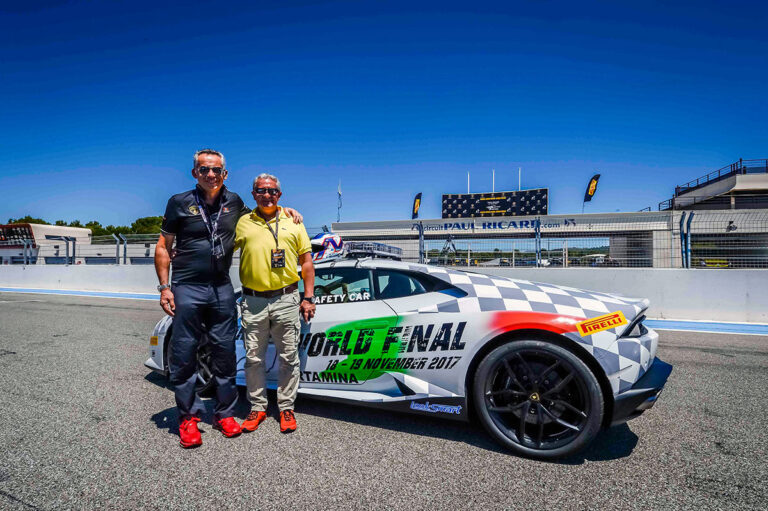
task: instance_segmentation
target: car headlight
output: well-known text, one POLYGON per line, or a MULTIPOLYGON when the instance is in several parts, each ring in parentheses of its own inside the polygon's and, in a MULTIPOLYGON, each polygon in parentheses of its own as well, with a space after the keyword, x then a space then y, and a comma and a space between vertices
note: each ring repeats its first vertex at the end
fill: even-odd
POLYGON ((646 319, 645 315, 641 315, 636 318, 623 333, 622 337, 640 337, 646 334, 648 332, 647 328, 641 323, 646 319))

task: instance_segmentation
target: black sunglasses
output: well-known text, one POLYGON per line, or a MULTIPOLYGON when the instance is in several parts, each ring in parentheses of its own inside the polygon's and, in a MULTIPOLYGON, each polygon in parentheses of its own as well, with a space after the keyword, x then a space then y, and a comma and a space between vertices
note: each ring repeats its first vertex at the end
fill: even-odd
POLYGON ((280 190, 276 188, 265 188, 261 187, 259 188, 255 188, 254 191, 256 194, 263 195, 268 194, 272 196, 274 196, 280 193, 280 190))
POLYGON ((207 175, 211 170, 217 176, 222 174, 222 173, 225 169, 222 167, 215 167, 201 166, 197 168, 197 170, 200 175, 207 175))

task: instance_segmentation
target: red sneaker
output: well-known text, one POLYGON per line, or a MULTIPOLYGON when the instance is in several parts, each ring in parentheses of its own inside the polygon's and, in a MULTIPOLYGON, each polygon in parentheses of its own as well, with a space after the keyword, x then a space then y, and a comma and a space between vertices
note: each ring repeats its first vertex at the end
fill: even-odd
POLYGON ((297 429, 297 425, 294 414, 293 410, 285 410, 280 412, 280 429, 282 433, 289 433, 294 431, 297 429))
POLYGON ((222 419, 218 420, 214 420, 212 427, 215 429, 220 430, 224 436, 229 437, 234 437, 240 435, 242 431, 240 425, 235 421, 233 417, 229 417, 222 419))
POLYGON ((266 412, 262 411, 251 411, 241 426, 243 431, 248 432, 252 432, 258 429, 260 423, 266 419, 266 412))
POLYGON ((202 445, 202 439, 197 424, 201 420, 195 416, 187 419, 182 420, 179 426, 180 444, 183 448, 193 448, 202 445))

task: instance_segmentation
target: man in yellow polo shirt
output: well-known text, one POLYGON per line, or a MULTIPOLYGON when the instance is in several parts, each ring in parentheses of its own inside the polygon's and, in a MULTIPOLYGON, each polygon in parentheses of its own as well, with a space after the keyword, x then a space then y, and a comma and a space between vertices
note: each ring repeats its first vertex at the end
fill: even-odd
POLYGON ((244 431, 254 431, 266 417, 267 404, 264 359, 270 336, 279 354, 279 378, 277 392, 281 431, 285 433, 295 431, 297 426, 293 409, 299 383, 298 337, 300 330, 300 313, 307 322, 314 316, 314 269, 311 256, 311 244, 303 224, 294 224, 278 205, 281 194, 279 178, 269 174, 261 174, 254 180, 253 195, 258 207, 249 215, 241 217, 236 227, 235 247, 241 249, 239 273, 243 291, 242 322, 245 332, 246 355, 245 370, 248 395, 252 409, 242 426, 244 431), (306 296, 301 300, 298 290, 299 275, 297 265, 301 265, 301 272, 306 296))

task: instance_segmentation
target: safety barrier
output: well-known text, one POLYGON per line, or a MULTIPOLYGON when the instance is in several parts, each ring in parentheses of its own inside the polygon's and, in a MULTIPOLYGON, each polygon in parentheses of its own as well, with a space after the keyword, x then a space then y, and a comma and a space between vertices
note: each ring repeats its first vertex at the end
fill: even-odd
MULTIPOLYGON (((768 272, 761 270, 738 270, 724 271, 710 270, 690 271, 679 269, 636 269, 606 268, 599 270, 587 268, 516 268, 462 267, 466 270, 593 290, 649 298, 652 304, 647 316, 657 318, 768 323, 768 272)), ((38 266, 7 266, 0 267, 0 288, 25 288, 132 293, 156 293, 157 280, 152 266, 124 265, 110 267, 81 265, 67 266, 42 265, 38 266)), ((229 271, 235 285, 239 285, 237 264, 229 271)))

